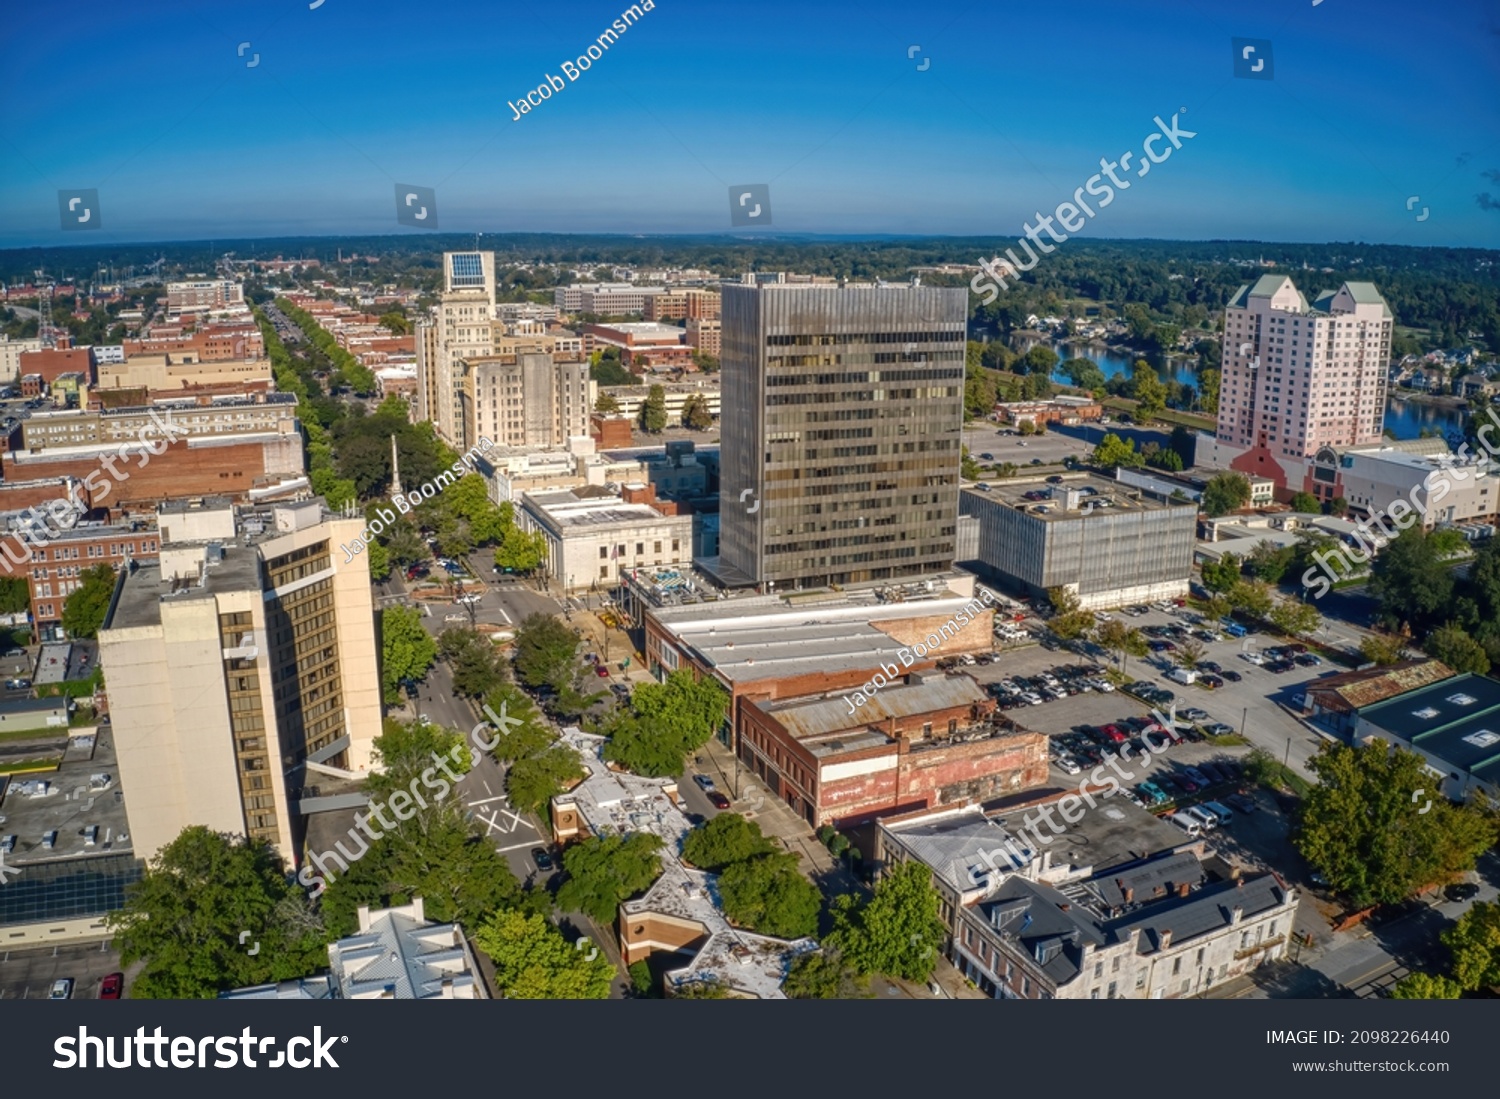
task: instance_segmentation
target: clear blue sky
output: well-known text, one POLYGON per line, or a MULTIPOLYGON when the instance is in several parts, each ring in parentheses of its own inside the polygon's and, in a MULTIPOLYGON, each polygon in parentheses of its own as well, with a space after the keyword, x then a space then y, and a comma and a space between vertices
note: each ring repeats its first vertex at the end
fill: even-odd
POLYGON ((1069 198, 1075 188, 1181 107, 1195 137, 1089 223, 1083 237, 1244 238, 1500 247, 1500 9, 1484 0, 1239 0, 1144 0, 875 2, 660 0, 592 69, 517 122, 508 106, 585 49, 626 6, 621 0, 326 0, 314 11, 307 0, 153 0, 148 4, 75 0, 8 6, 0 63, 0 246, 298 234, 414 232, 394 224, 394 183, 436 186, 443 231, 710 232, 728 230, 728 185, 769 182, 775 229, 783 232, 1019 235, 1022 221, 1069 198), (55 191, 65 187, 98 187, 104 228, 96 233, 61 233, 55 191), (1274 81, 1231 77, 1231 36, 1272 40, 1274 81))

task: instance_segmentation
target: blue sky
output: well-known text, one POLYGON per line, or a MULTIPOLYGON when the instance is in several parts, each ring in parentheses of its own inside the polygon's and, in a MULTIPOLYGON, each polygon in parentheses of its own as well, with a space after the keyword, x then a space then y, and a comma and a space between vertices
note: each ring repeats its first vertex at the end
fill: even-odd
POLYGON ((626 6, 622 1, 328 0, 309 11, 310 0, 155 0, 149 5, 79 2, 11 6, 0 52, 0 246, 298 234, 418 232, 395 224, 395 183, 436 186, 442 231, 717 232, 729 229, 729 186, 769 182, 774 229, 782 232, 1019 235, 1023 221, 1070 198, 1076 187, 1182 107, 1181 128, 1199 134, 1087 224, 1081 237, 1239 238, 1500 247, 1500 12, 1483 0, 1414 5, 1408 0, 1143 0, 819 3, 661 0, 588 71, 568 82, 559 64, 582 53, 626 6), (103 229, 64 234, 57 225, 57 189, 98 188, 103 229), (1233 78, 1231 36, 1272 40, 1275 80, 1233 78), (553 73, 567 86, 517 122, 509 105, 553 73))

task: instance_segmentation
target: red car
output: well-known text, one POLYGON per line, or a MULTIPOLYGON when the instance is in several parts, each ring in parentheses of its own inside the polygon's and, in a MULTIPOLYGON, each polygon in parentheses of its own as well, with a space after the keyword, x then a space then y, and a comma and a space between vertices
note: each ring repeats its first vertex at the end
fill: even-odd
POLYGON ((122 998, 123 984, 123 973, 118 972, 107 975, 101 982, 99 996, 100 1000, 117 1000, 122 998))
POLYGON ((594 665, 595 674, 599 677, 609 677, 611 673, 606 665, 602 662, 594 665))
POLYGON ((726 810, 730 808, 731 802, 723 793, 716 791, 708 793, 708 799, 715 808, 721 810, 726 810))
POLYGON ((1128 738, 1125 732, 1115 725, 1110 724, 1101 727, 1100 731, 1108 738, 1111 743, 1116 744, 1124 743, 1128 738))

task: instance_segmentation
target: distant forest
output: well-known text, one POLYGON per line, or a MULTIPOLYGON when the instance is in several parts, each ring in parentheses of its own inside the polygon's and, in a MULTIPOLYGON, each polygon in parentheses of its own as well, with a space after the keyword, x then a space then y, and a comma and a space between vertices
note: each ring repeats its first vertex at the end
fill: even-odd
MULTIPOLYGON (((1289 273, 1308 297, 1349 279, 1376 283, 1402 326, 1425 330, 1424 347, 1453 347, 1476 341, 1490 351, 1500 349, 1500 251, 1349 243, 1292 244, 1245 241, 1071 241, 1048 255, 976 318, 979 327, 1007 333, 1029 314, 1079 315, 1098 304, 1120 317, 1129 305, 1144 306, 1156 321, 1186 327, 1211 323, 1236 288, 1263 273, 1289 273), (1275 267, 1242 266, 1264 260, 1275 267)), ((525 268, 555 264, 566 281, 570 264, 607 263, 644 267, 703 268, 719 275, 782 270, 856 279, 907 279, 913 267, 974 262, 1014 246, 1014 238, 879 238, 574 235, 552 234, 486 234, 478 238, 479 248, 495 251, 508 297, 519 298, 545 290, 558 281, 550 271, 525 268)), ((475 248, 474 234, 421 235, 200 241, 79 248, 32 248, 0 251, 0 282, 25 282, 40 268, 56 278, 89 279, 102 267, 141 269, 160 258, 164 278, 211 270, 216 258, 317 258, 331 271, 339 254, 378 258, 342 265, 340 281, 399 282, 433 292, 439 284, 441 252, 475 248)), ((929 284, 966 285, 967 279, 927 275, 929 284)))

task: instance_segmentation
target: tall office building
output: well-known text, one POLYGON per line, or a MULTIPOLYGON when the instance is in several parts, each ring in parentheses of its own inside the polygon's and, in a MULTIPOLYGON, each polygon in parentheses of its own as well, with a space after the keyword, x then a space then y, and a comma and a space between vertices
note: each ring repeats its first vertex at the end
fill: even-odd
POLYGON ((462 364, 462 406, 466 448, 476 445, 481 436, 501 445, 538 448, 565 447, 571 438, 587 435, 592 404, 588 364, 580 336, 543 333, 539 325, 525 321, 509 326, 497 321, 497 328, 511 328, 511 332, 494 337, 495 354, 468 358, 462 364))
POLYGON ((962 422, 967 303, 965 291, 917 286, 815 286, 774 284, 724 286, 722 310, 721 514, 719 574, 724 583, 795 588, 914 576, 949 568, 955 557, 962 422))
POLYGON ((359 536, 366 520, 331 515, 320 499, 237 512, 225 501, 165 505, 159 513, 160 561, 124 570, 99 637, 100 658, 109 680, 112 725, 122 783, 130 790, 129 821, 137 850, 153 854, 191 824, 270 841, 288 861, 296 858, 302 835, 289 787, 304 786, 299 767, 366 771, 381 727, 381 696, 376 633, 366 554, 346 562, 341 546, 359 536))
POLYGON ((444 289, 429 316, 418 323, 416 343, 418 375, 419 415, 431 422, 442 439, 461 451, 474 444, 464 438, 462 361, 467 358, 494 353, 494 319, 497 311, 494 252, 457 252, 444 254, 444 289))
POLYGON ((1267 476, 1289 491, 1315 490, 1308 462, 1321 448, 1378 444, 1382 436, 1394 315, 1372 283, 1354 282, 1323 292, 1310 304, 1288 277, 1268 275, 1240 288, 1226 307, 1216 447, 1223 465, 1267 476))

